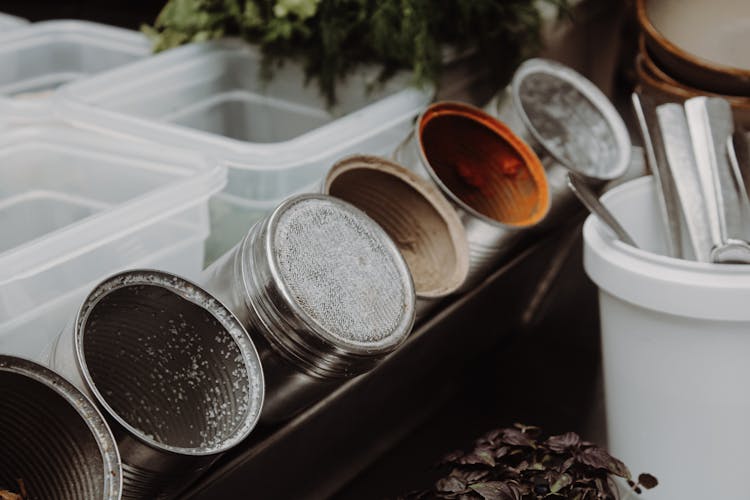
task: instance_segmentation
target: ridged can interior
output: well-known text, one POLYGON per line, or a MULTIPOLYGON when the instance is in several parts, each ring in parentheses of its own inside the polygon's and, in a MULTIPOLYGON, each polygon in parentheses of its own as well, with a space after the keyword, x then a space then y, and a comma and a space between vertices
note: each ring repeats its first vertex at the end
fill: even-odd
POLYGON ((114 419, 144 442, 156 448, 187 455, 208 455, 222 452, 242 440, 256 423, 263 397, 262 374, 256 351, 235 318, 213 298, 198 287, 166 273, 140 271, 120 275, 99 286, 82 309, 78 321, 78 342, 92 389, 114 419))
POLYGON ((439 297, 454 292, 462 285, 468 271, 468 246, 465 232, 455 211, 435 186, 399 165, 378 157, 356 156, 342 160, 331 169, 326 180, 326 193, 349 202, 364 212, 383 227, 399 248, 411 272, 417 297, 439 297))
POLYGON ((19 494, 25 491, 30 499, 89 500, 120 498, 121 472, 119 459, 114 440, 103 418, 88 399, 70 384, 49 370, 31 362, 7 356, 0 356, 0 470, 0 488, 19 494))

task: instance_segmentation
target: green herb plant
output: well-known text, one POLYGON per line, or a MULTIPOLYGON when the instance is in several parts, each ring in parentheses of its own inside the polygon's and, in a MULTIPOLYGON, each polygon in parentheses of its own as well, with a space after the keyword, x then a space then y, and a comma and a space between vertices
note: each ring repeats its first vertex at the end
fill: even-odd
MULTIPOLYGON (((152 40, 157 51, 192 42, 235 36, 260 46, 264 55, 264 75, 270 78, 274 65, 288 59, 301 60, 309 79, 316 79, 322 92, 331 104, 335 102, 335 84, 363 64, 378 64, 382 68, 381 79, 385 79, 399 69, 412 70, 416 84, 438 83, 446 58, 446 49, 458 54, 471 54, 492 79, 500 83, 507 80, 521 60, 535 53, 540 43, 541 18, 537 0, 169 0, 152 26, 142 27, 152 40)), ((565 10, 568 0, 543 0, 565 10)))
POLYGON ((403 498, 411 500, 420 499, 441 499, 528 500, 551 499, 588 500, 615 500, 619 498, 612 476, 621 477, 637 494, 657 486, 658 480, 650 474, 640 474, 636 481, 622 462, 594 444, 584 441, 575 433, 571 432, 546 438, 541 438, 541 429, 516 423, 514 427, 493 430, 476 441, 473 449, 467 452, 460 451, 454 452, 445 457, 441 465, 450 469, 448 475, 437 481, 433 489, 409 493, 403 498))

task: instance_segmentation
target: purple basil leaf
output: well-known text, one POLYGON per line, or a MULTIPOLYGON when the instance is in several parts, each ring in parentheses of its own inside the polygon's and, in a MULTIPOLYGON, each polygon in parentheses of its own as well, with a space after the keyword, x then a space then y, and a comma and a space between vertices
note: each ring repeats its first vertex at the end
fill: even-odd
POLYGON ((534 443, 528 436, 519 430, 511 428, 503 429, 502 441, 507 444, 517 446, 524 446, 533 447, 534 443))
POLYGON ((477 483, 469 487, 480 495, 485 500, 521 500, 520 494, 516 489, 511 487, 505 483, 497 481, 493 481, 491 482, 477 483))
POLYGON ((615 475, 625 478, 631 478, 630 473, 626 466, 619 460, 613 457, 599 447, 593 447, 582 450, 577 456, 579 462, 594 468, 606 470, 615 475))
POLYGON ((436 486, 437 491, 441 492, 456 493, 465 492, 467 488, 465 483, 457 478, 453 477, 446 477, 437 481, 436 486))
POLYGON ((549 488, 551 493, 557 493, 564 489, 573 484, 573 477, 566 473, 558 474, 552 472, 548 474, 549 488))
POLYGON ((658 482, 657 478, 650 474, 646 473, 643 473, 638 476, 638 483, 642 486, 647 489, 651 489, 657 486, 658 482))
POLYGON ((483 464, 492 467, 496 465, 492 450, 485 448, 481 448, 474 451, 466 455, 459 460, 459 463, 467 465, 470 464, 483 464))
POLYGON ((559 453, 578 448, 581 443, 581 439, 579 435, 573 432, 569 432, 564 434, 551 437, 547 439, 546 444, 552 451, 559 453))

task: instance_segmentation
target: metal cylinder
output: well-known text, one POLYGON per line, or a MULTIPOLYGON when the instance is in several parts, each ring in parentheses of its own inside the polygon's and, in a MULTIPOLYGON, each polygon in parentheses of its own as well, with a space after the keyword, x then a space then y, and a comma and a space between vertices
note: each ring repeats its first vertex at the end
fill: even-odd
POLYGON ((467 104, 452 102, 440 102, 430 106, 421 114, 412 133, 394 152, 396 160, 432 180, 453 203, 465 228, 469 245, 470 266, 464 288, 468 288, 485 278, 498 261, 516 245, 525 230, 538 224, 547 214, 549 207, 548 187, 544 169, 536 154, 505 125, 481 110, 467 104))
POLYGON ((543 59, 530 59, 523 63, 515 73, 509 86, 499 93, 485 108, 487 112, 505 123, 528 144, 532 147, 545 166, 550 188, 550 214, 541 225, 542 230, 558 223, 573 211, 579 209, 579 204, 566 184, 567 172, 572 171, 584 177, 590 185, 600 188, 606 183, 624 175, 630 163, 631 143, 627 129, 621 117, 609 100, 593 83, 572 69, 559 63, 543 59))
POLYGON ((382 227, 395 243, 406 261, 413 279, 416 297, 416 315, 418 320, 442 299, 454 293, 463 285, 469 270, 469 251, 465 231, 455 210, 435 185, 396 163, 374 156, 357 155, 343 159, 331 168, 323 182, 323 193, 345 200, 363 211, 382 227))
POLYGON ((96 286, 84 301, 73 321, 61 334, 53 350, 52 367, 85 391, 100 407, 111 426, 123 461, 123 498, 172 498, 220 455, 247 437, 257 422, 264 395, 263 374, 256 349, 243 327, 227 308, 203 289, 179 277, 161 271, 135 270, 114 275, 96 286))
POLYGON ((254 226, 244 240, 205 271, 203 281, 206 287, 232 309, 248 329, 261 353, 268 389, 261 420, 272 422, 289 418, 321 398, 344 380, 373 368, 385 355, 399 347, 406 338, 414 321, 414 289, 407 265, 396 246, 381 227, 361 211, 348 203, 326 195, 308 194, 290 198, 277 207, 271 215, 254 226))
POLYGON ((41 365, 15 357, 0 355, 0 490, 7 490, 28 499, 49 498, 64 500, 115 500, 121 498, 122 472, 119 455, 112 434, 103 417, 89 399, 62 377, 41 365))

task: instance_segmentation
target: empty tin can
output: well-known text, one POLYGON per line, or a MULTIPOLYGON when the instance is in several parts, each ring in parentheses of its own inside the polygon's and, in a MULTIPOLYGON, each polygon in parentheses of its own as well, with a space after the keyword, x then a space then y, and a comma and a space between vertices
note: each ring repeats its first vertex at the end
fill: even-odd
POLYGON ((418 118, 415 129, 393 154, 397 161, 431 179, 454 204, 466 231, 470 254, 470 267, 465 284, 466 289, 484 278, 518 242, 524 230, 535 226, 546 216, 549 206, 547 179, 541 162, 529 146, 501 122, 479 109, 467 104, 452 102, 440 102, 431 105, 418 118))
POLYGON ((497 95, 485 108, 489 113, 505 123, 534 149, 546 168, 550 189, 550 215, 542 226, 557 223, 579 205, 566 183, 567 172, 572 171, 586 178, 589 184, 600 187, 626 173, 630 161, 631 143, 627 129, 621 117, 609 100, 593 83, 572 69, 557 62, 539 58, 527 60, 517 69, 509 86, 497 95))
POLYGON ((408 268, 397 247, 382 228, 360 210, 341 200, 321 194, 308 194, 290 198, 277 207, 270 216, 255 224, 243 241, 208 268, 204 275, 205 286, 235 312, 249 331, 260 351, 266 378, 267 390, 262 419, 268 423, 289 418, 321 398, 344 380, 373 368, 387 354, 405 342, 414 320, 415 294, 408 268))
POLYGON ((25 499, 53 498, 63 500, 116 500, 121 498, 122 476, 120 457, 111 432, 104 419, 92 402, 71 384, 47 368, 30 361, 0 354, 0 490, 10 491, 25 499))
POLYGON ((230 311, 203 289, 179 277, 161 271, 135 270, 114 275, 96 286, 84 301, 73 321, 59 337, 53 351, 52 366, 85 391, 102 410, 113 431, 123 462, 123 498, 171 498, 193 480, 221 454, 246 438, 256 424, 262 405, 264 390, 263 376, 258 355, 246 331, 230 311))
POLYGON ((413 279, 416 297, 416 317, 420 318, 442 299, 454 293, 463 285, 469 270, 469 251, 465 231, 455 210, 434 184, 396 163, 376 156, 357 155, 343 159, 331 168, 324 180, 323 192, 351 203, 369 216, 385 230, 398 247, 406 261, 413 279))

